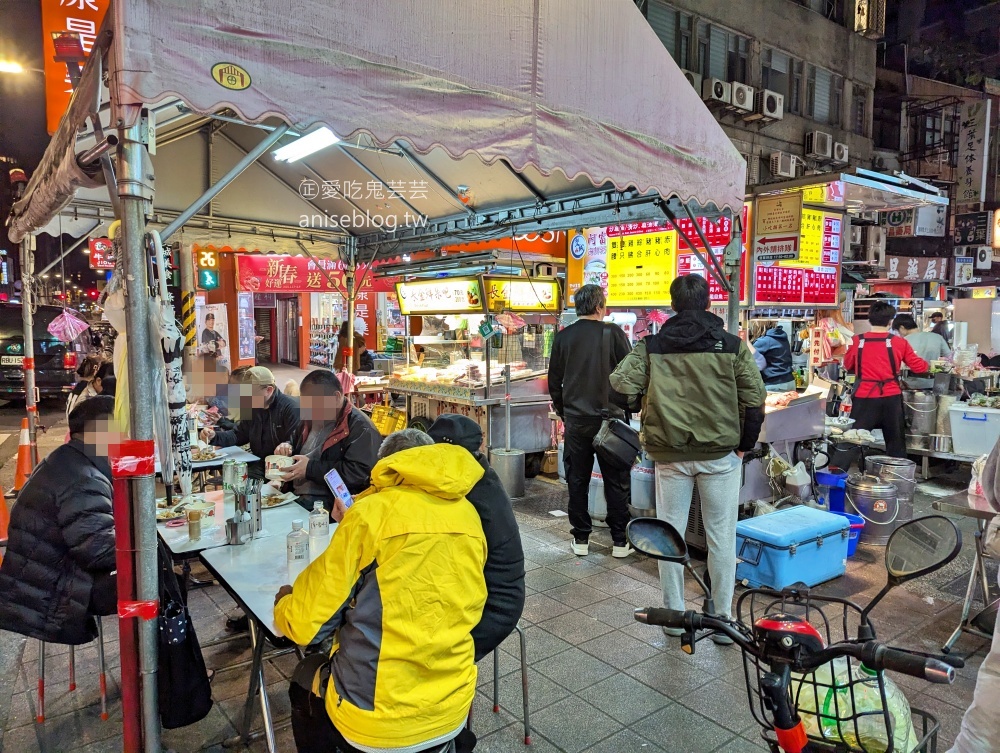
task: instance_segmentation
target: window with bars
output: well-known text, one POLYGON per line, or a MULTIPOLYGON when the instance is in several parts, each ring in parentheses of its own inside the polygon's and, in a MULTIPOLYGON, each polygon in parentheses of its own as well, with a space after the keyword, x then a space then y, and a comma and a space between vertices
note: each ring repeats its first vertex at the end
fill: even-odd
POLYGON ((649 0, 647 7, 647 19, 654 31, 680 67, 698 72, 703 76, 749 83, 750 76, 749 61, 750 39, 705 21, 695 22, 691 15, 676 10, 659 0, 649 0))
POLYGON ((841 109, 843 98, 843 77, 837 75, 817 66, 809 65, 806 83, 806 116, 820 123, 839 125, 841 120, 841 109))

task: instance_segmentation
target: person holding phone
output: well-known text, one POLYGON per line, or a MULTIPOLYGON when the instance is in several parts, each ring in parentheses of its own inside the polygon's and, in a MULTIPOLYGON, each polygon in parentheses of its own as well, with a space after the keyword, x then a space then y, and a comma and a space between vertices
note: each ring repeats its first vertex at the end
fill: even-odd
POLYGON ((357 494, 368 488, 382 438, 372 421, 346 399, 340 382, 334 372, 318 369, 306 374, 300 385, 301 428, 293 443, 286 442, 276 447, 275 454, 292 456, 295 461, 284 473, 283 480, 291 483, 300 505, 311 511, 316 500, 321 500, 328 511, 332 511, 335 498, 325 479, 327 473, 335 468, 351 494, 357 494))

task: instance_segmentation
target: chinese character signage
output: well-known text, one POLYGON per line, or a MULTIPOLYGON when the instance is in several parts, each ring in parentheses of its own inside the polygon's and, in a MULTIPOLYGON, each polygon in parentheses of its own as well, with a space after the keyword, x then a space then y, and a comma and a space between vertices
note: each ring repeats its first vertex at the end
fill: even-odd
POLYGON ((989 143, 991 104, 989 99, 965 101, 961 107, 959 120, 956 201, 957 205, 984 202, 987 172, 987 157, 989 153, 989 143))
POLYGON ((997 289, 996 286, 989 287, 972 288, 972 299, 993 299, 997 297, 996 295, 997 289))
POLYGON ((504 311, 550 313, 559 313, 559 283, 555 280, 535 280, 519 278, 487 277, 483 278, 488 310, 495 313, 500 313, 504 311))
POLYGON ((401 313, 405 315, 482 313, 486 312, 480 279, 472 277, 458 277, 435 280, 396 283, 396 287, 401 313))
MULTIPOLYGON (((333 259, 315 259, 299 256, 244 254, 236 254, 238 290, 256 293, 324 293, 335 292, 346 296, 346 283, 343 263, 333 259)), ((356 274, 358 295, 364 292, 393 292, 395 279, 376 278, 373 272, 366 273, 365 265, 359 265, 356 274)), ((197 262, 200 251, 196 245, 194 252, 197 262)))
POLYGON ((664 306, 670 303, 669 288, 676 275, 677 231, 656 230, 649 233, 650 228, 643 227, 644 222, 608 227, 607 254, 608 306, 664 306))
POLYGON ((759 198, 755 201, 754 212, 754 255, 758 260, 765 261, 798 259, 800 252, 800 230, 803 220, 803 195, 800 191, 777 196, 759 198))
POLYGON ((990 239, 992 216, 991 212, 977 212, 975 213, 960 214, 955 217, 954 245, 989 245, 990 239))
POLYGON ((887 256, 886 261, 886 279, 893 281, 915 282, 948 281, 948 258, 887 256))
POLYGON ((974 265, 975 259, 972 257, 956 257, 954 260, 954 285, 966 285, 974 282, 974 265))
POLYGON ((92 270, 113 270, 115 266, 115 257, 111 240, 107 238, 93 238, 89 240, 89 265, 92 270))
POLYGON ((73 32, 79 34, 84 52, 90 54, 105 13, 110 5, 110 0, 41 0, 42 34, 46 99, 47 130, 51 134, 55 132, 61 118, 68 108, 72 90, 66 64, 54 62, 55 51, 52 36, 54 32, 73 32))

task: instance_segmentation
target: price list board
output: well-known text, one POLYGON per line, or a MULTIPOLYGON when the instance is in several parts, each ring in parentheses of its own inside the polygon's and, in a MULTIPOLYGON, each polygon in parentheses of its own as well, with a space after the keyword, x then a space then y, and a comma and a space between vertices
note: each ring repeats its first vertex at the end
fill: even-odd
POLYGON ((754 277, 754 305, 769 304, 776 304, 826 306, 836 306, 839 301, 839 266, 828 267, 822 266, 808 269, 799 267, 773 265, 756 267, 754 277))
POLYGON ((780 262, 781 266, 793 266, 807 268, 839 264, 843 221, 840 215, 816 210, 804 209, 802 213, 802 223, 800 233, 800 253, 799 260, 780 262))
POLYGON ((607 256, 608 286, 608 306, 664 306, 670 303, 669 287, 676 274, 677 232, 659 230, 642 232, 645 228, 630 232, 609 227, 608 235, 607 256))

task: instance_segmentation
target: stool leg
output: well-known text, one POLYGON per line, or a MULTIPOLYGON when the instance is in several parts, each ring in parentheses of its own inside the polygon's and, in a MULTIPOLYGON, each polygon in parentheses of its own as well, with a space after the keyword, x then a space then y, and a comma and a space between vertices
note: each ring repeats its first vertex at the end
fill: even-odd
POLYGON ((44 677, 45 655, 45 641, 39 641, 38 649, 39 655, 39 662, 37 686, 37 700, 36 723, 40 724, 44 722, 44 677))
POLYGON ((76 687, 75 676, 75 647, 71 645, 69 648, 69 692, 75 691, 76 687))
POLYGON ((526 636, 524 630, 518 625, 516 629, 519 635, 521 668, 523 709, 524 721, 524 741, 525 745, 531 745, 531 739, 529 709, 528 666, 526 652, 526 636))
POLYGON ((499 669, 500 653, 499 648, 495 648, 493 654, 493 713, 499 713, 500 708, 499 703, 499 669))
POLYGON ((100 719, 104 720, 108 720, 107 705, 107 697, 106 674, 104 645, 102 620, 99 615, 97 618, 98 642, 99 666, 99 682, 101 709, 100 719))

